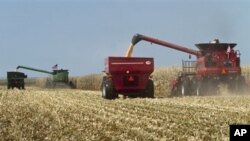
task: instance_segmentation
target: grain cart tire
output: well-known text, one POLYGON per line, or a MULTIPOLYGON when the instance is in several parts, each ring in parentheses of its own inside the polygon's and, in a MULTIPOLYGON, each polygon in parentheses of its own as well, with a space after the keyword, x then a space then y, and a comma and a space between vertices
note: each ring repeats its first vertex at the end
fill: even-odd
POLYGON ((145 92, 145 96, 149 98, 154 98, 154 85, 153 80, 148 80, 146 88, 144 94, 145 92))
POLYGON ((102 87, 102 97, 106 99, 114 99, 118 97, 118 94, 115 92, 114 87, 112 80, 106 79, 108 78, 103 78, 102 87))
POLYGON ((105 98, 106 96, 106 91, 104 91, 104 88, 107 78, 108 77, 104 76, 102 81, 101 88, 100 89, 102 93, 102 97, 105 98))
POLYGON ((107 77, 105 75, 102 80, 101 87, 100 88, 101 92, 103 89, 104 83, 107 79, 107 77))
POLYGON ((23 82, 21 88, 24 89, 25 89, 24 83, 23 82))

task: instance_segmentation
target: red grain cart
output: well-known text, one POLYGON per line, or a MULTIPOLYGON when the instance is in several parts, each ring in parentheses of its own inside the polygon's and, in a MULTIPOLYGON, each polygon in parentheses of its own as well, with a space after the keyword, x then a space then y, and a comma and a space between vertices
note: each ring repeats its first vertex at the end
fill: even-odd
POLYGON ((121 95, 132 97, 150 97, 150 98, 154 97, 154 87, 153 82, 151 79, 151 74, 154 70, 154 62, 153 58, 131 57, 108 57, 105 61, 105 70, 106 76, 103 77, 102 86, 102 97, 106 99, 113 99, 118 98, 118 94, 123 94, 121 95))

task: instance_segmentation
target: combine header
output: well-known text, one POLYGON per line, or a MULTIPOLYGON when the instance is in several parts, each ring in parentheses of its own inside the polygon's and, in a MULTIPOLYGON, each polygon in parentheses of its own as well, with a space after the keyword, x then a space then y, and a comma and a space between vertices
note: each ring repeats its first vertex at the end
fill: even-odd
POLYGON ((199 50, 195 50, 171 43, 154 38, 138 34, 133 37, 130 47, 126 55, 131 58, 133 49, 136 44, 142 40, 160 45, 193 55, 197 57, 197 59, 193 61, 182 61, 183 70, 175 81, 173 85, 171 94, 174 96, 185 95, 205 95, 209 93, 214 94, 218 93, 218 84, 222 83, 227 85, 229 90, 233 92, 238 92, 243 89, 246 85, 244 77, 241 75, 240 58, 240 52, 237 50, 233 50, 236 45, 235 43, 220 43, 218 39, 215 40, 209 43, 203 43, 195 44, 199 50))

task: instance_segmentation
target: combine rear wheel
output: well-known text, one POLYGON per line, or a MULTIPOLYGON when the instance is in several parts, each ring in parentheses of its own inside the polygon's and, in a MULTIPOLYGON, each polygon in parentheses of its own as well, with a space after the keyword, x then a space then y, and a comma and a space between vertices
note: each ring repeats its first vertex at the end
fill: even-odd
POLYGON ((193 94, 194 88, 194 80, 193 80, 188 77, 183 77, 183 79, 181 83, 181 91, 180 95, 183 96, 189 96, 193 94))
POLYGON ((114 86, 112 80, 108 79, 105 77, 103 78, 102 87, 102 97, 106 99, 114 99, 118 97, 118 95, 115 91, 114 86))
POLYGON ((181 96, 184 96, 189 95, 190 91, 189 93, 189 82, 186 78, 185 81, 184 79, 181 85, 181 96))

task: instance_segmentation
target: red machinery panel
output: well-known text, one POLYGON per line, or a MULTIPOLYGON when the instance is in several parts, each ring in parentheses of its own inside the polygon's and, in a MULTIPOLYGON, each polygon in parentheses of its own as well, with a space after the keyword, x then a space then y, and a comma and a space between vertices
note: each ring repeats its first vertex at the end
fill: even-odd
POLYGON ((121 93, 131 92, 145 89, 146 86, 148 81, 149 77, 154 70, 154 62, 153 58, 132 57, 107 57, 105 61, 105 71, 112 79, 113 80, 116 91, 120 92, 121 93))

